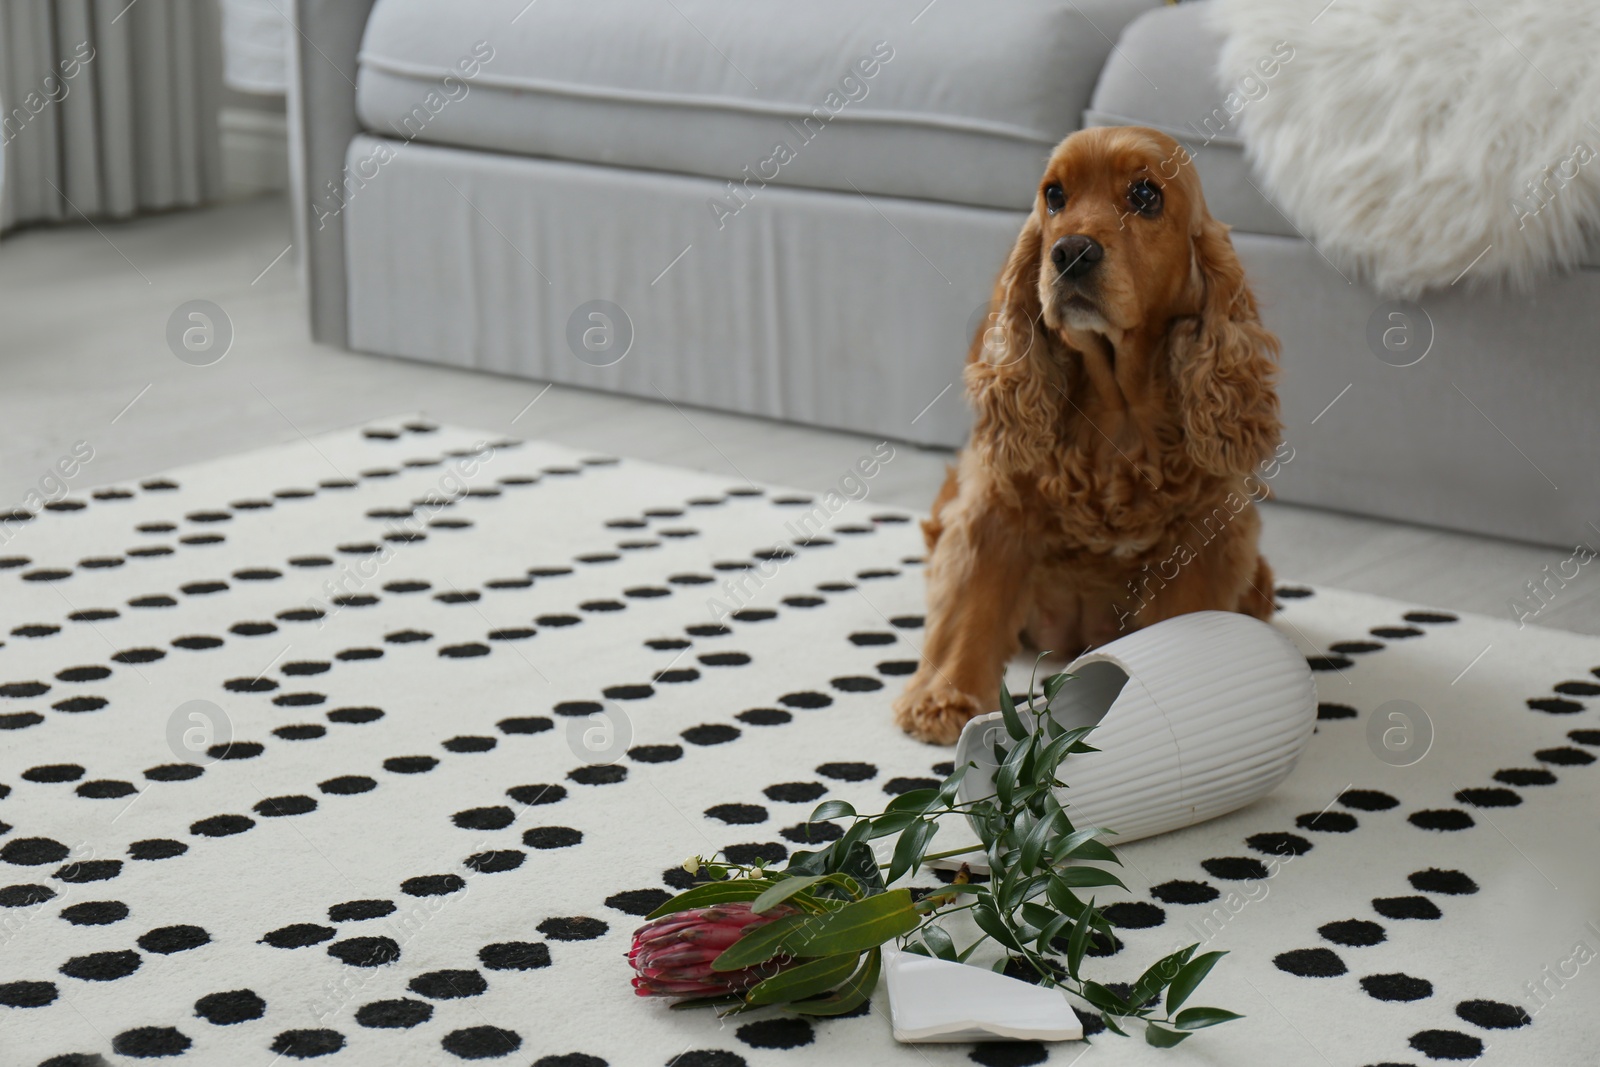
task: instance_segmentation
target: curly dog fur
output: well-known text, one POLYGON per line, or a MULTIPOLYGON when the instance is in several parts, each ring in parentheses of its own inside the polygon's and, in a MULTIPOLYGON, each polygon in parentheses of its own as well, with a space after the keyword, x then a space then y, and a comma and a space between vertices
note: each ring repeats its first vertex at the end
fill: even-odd
POLYGON ((951 744, 971 716, 991 709, 1005 664, 1024 645, 1066 657, 1158 620, 1204 609, 1234 610, 1265 618, 1273 611, 1271 570, 1257 550, 1260 521, 1253 502, 1267 494, 1262 472, 1275 462, 1281 430, 1274 381, 1278 340, 1265 330, 1225 226, 1210 217, 1190 158, 1171 137, 1145 128, 1095 128, 1074 133, 1053 152, 1033 209, 996 283, 989 326, 975 338, 963 376, 976 425, 923 525, 927 544, 928 627, 920 666, 895 704, 896 720, 907 732, 930 743, 951 744))

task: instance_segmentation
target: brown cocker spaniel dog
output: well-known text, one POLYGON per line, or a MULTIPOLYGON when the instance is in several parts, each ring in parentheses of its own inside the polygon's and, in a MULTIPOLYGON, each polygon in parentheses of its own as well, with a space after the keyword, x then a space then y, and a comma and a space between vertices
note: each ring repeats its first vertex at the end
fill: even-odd
POLYGON ((1202 609, 1235 610, 1266 619, 1274 609, 1271 571, 1257 549, 1260 520, 1253 503, 1267 493, 1259 472, 1273 464, 1281 429, 1273 383, 1278 340, 1263 328, 1225 226, 1209 216, 1191 158, 1171 137, 1147 128, 1093 128, 1070 135, 1053 153, 1032 210, 996 283, 989 326, 975 339, 963 377, 976 418, 969 441, 936 498, 924 531, 929 548, 927 628, 921 663, 894 708, 904 730, 929 743, 952 743, 971 716, 993 709, 1004 666, 1021 645, 1067 657, 1159 620, 1202 609))

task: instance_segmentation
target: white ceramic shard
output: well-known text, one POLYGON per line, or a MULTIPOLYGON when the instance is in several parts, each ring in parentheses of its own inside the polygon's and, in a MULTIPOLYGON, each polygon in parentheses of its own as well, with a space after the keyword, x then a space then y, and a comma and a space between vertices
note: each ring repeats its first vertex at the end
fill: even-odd
POLYGON ((1056 1041, 1081 1039, 1083 1035, 1080 1021, 1060 991, 1030 984, 980 967, 949 962, 893 949, 885 949, 884 968, 895 1040, 908 1043, 973 1041, 990 1039, 1056 1041))
MULTIPOLYGON (((1118 844, 1191 825, 1230 812, 1265 795, 1288 775, 1312 734, 1316 716, 1315 687, 1305 657, 1276 629, 1251 617, 1229 612, 1209 611, 1178 616, 1127 635, 1077 658, 1066 669, 1076 676, 1059 690, 1051 714, 1066 727, 1096 725, 1087 742, 1101 751, 1069 756, 1061 777, 1070 786, 1058 795, 1077 828, 1100 827, 1115 831, 1118 844)), ((996 712, 969 721, 957 744, 956 763, 975 762, 960 787, 960 800, 969 801, 993 794, 994 741, 1010 748, 1001 715, 996 712)))

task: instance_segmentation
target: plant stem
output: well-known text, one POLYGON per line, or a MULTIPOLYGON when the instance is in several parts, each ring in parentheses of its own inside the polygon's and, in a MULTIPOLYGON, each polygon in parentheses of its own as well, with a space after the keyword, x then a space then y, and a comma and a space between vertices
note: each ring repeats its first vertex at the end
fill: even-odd
POLYGON ((926 854, 923 858, 923 862, 957 856, 971 853, 984 851, 985 846, 979 843, 973 845, 937 853, 926 854))
MULTIPOLYGON (((938 853, 928 854, 921 859, 923 864, 930 860, 941 859, 983 851, 985 847, 982 843, 938 853)), ((877 865, 881 869, 887 869, 891 867, 892 863, 881 863, 877 865)))

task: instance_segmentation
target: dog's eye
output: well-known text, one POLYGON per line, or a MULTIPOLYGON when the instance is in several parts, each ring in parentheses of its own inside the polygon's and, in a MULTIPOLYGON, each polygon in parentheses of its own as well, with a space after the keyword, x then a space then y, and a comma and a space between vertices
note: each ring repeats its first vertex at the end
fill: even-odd
POLYGON ((1128 193, 1128 203, 1135 212, 1148 217, 1153 217, 1159 214, 1162 206, 1162 192, 1160 186, 1148 179, 1140 179, 1130 185, 1128 193))
POLYGON ((1047 210, 1052 215, 1063 209, 1066 203, 1066 194, 1059 184, 1053 183, 1045 187, 1044 196, 1047 210))

